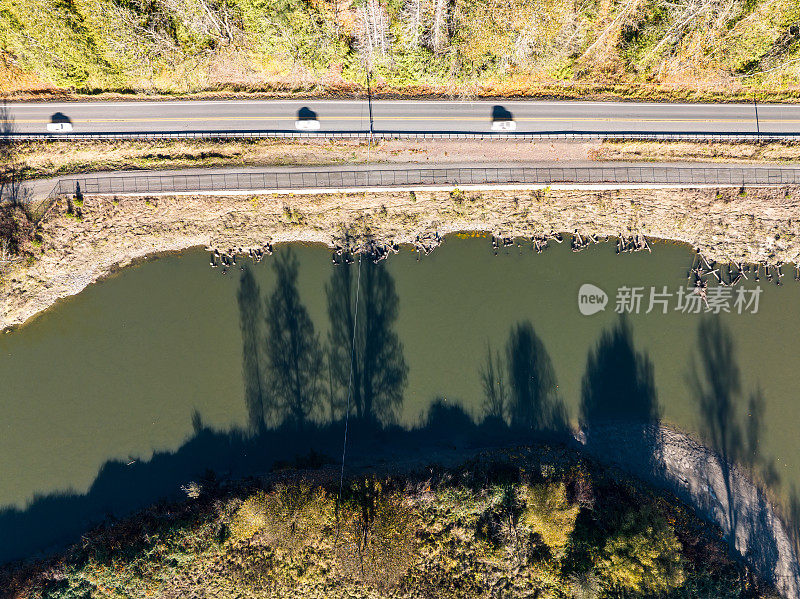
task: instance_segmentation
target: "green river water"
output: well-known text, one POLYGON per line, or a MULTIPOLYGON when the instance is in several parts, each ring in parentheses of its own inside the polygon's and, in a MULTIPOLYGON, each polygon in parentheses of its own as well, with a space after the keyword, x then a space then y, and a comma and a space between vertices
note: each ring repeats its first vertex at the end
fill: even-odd
MULTIPOLYGON (((330 293, 325 293, 335 268, 328 248, 297 246, 281 248, 258 264, 243 259, 225 275, 209 266, 208 254, 199 249, 142 262, 63 301, 22 328, 0 337, 0 505, 23 512, 34 498, 62 492, 85 493, 107 460, 146 462, 155 451, 174 452, 193 434, 192 413, 198 412, 205 427, 219 431, 248 428, 238 293, 243 264, 248 263, 264 299, 276 288, 275 260, 290 250, 297 259, 297 290, 322 344, 328 340, 330 293)), ((559 396, 573 425, 578 426, 582 382, 589 354, 604 330, 616 325, 615 298, 619 287, 644 287, 641 313, 647 309, 651 286, 673 292, 686 285, 693 254, 688 247, 659 243, 649 252, 617 255, 613 244, 599 244, 574 254, 566 240, 537 255, 529 246, 505 248, 495 256, 488 238, 450 238, 426 258, 406 249, 380 264, 382 292, 397 296, 397 318, 384 324, 400 340, 394 351, 407 366, 407 378, 395 388, 402 398, 395 411, 396 423, 408 428, 420 424, 434 399, 462 406, 476 421, 482 417, 485 397, 481 377, 489 343, 503 358, 512 327, 529 321, 551 359, 559 396), (608 306, 599 313, 585 317, 578 310, 578 289, 588 282, 608 292, 608 306)), ((789 268, 782 284, 749 281, 735 289, 762 289, 756 315, 751 308, 739 315, 731 298, 731 313, 714 316, 681 313, 671 297, 668 313, 631 314, 628 319, 635 348, 652 362, 656 395, 666 422, 703 437, 707 425, 700 416, 698 390, 689 373, 699 361, 698 328, 704 318, 717 318, 735 342, 734 360, 722 368, 741 371, 741 392, 733 393, 735 425, 745 431, 752 420, 747 399, 757 388, 764 403, 757 446, 763 462, 772 462, 778 478, 773 484, 776 495, 785 496, 800 479, 800 445, 797 441, 800 378, 796 358, 800 344, 800 287, 789 268)), ((328 412, 323 393, 312 416, 321 421, 328 412)))

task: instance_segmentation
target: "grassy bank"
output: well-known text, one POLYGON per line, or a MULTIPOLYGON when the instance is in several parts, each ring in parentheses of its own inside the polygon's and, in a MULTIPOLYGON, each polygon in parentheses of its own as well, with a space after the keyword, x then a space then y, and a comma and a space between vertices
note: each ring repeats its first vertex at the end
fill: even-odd
POLYGON ((160 95, 261 93, 271 95, 343 95, 363 92, 369 65, 378 95, 532 96, 704 100, 734 99, 795 100, 800 96, 800 8, 791 0, 733 0, 724 3, 711 0, 675 3, 664 0, 588 0, 584 2, 515 0, 505 3, 464 0, 336 0, 329 2, 290 0, 139 0, 121 3, 110 0, 33 0, 0 0, 0 88, 5 95, 82 93, 87 94, 160 95))
POLYGON ((571 451, 543 446, 482 455, 452 469, 436 467, 388 475, 356 475, 346 479, 340 495, 337 467, 281 472, 266 479, 222 487, 212 478, 187 485, 187 502, 156 506, 128 520, 101 527, 84 536, 83 542, 49 561, 0 570, 0 584, 15 597, 45 599, 91 597, 213 596, 218 598, 293 597, 607 597, 769 597, 775 594, 742 564, 731 559, 718 530, 700 522, 675 499, 600 468, 571 451))
POLYGON ((688 142, 674 141, 660 142, 638 141, 605 141, 590 153, 593 159, 600 160, 648 161, 744 162, 749 163, 797 163, 800 159, 800 143, 790 142, 739 142, 735 143, 717 142, 688 142))
MULTIPOLYGON (((15 144, 20 176, 26 179, 42 178, 87 172, 156 169, 336 164, 366 162, 367 143, 331 140, 315 142, 272 140, 235 141, 181 140, 149 141, 80 141, 73 143, 24 142, 15 144)), ((382 153, 373 146, 371 154, 377 160, 387 159, 382 153)))

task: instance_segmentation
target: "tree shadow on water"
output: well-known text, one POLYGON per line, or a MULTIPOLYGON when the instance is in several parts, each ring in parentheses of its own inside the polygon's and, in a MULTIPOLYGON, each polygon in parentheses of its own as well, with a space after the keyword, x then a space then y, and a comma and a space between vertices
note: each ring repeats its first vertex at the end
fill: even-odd
POLYGON ((330 327, 328 337, 328 361, 336 394, 340 397, 350 394, 350 404, 355 418, 368 422, 393 422, 402 404, 404 391, 407 383, 408 367, 405 360, 402 343, 394 327, 399 311, 399 300, 393 279, 386 267, 385 261, 376 262, 368 255, 364 255, 356 262, 346 260, 334 266, 330 279, 325 289, 327 298, 330 327))
POLYGON ((512 328, 506 347, 509 395, 508 413, 511 427, 553 432, 567 430, 567 412, 557 392, 557 381, 551 359, 541 339, 536 333, 531 323, 526 320, 512 328))
POLYGON ((243 271, 236 297, 242 341, 242 368, 248 423, 243 429, 211 430, 198 412, 191 413, 192 435, 175 451, 157 451, 151 458, 132 461, 108 460, 86 493, 60 492, 36 496, 25 508, 0 508, 0 562, 31 556, 75 541, 92 526, 102 526, 157 501, 187 498, 182 489, 195 480, 202 487, 209 471, 226 480, 267 473, 278 464, 306 463, 297 456, 326 456, 330 463, 341 459, 346 417, 342 401, 350 385, 352 396, 347 442, 347 466, 392 467, 395 459, 425 462, 445 450, 459 456, 462 448, 494 446, 529 440, 531 426, 554 427, 565 421, 564 409, 555 395, 551 363, 530 325, 517 327, 511 334, 507 355, 514 358, 511 418, 529 428, 513 429, 505 423, 477 423, 456 401, 435 400, 417 427, 408 429, 394 423, 401 407, 408 373, 402 344, 394 327, 399 311, 399 301, 392 277, 384 264, 362 257, 360 276, 357 264, 334 266, 326 291, 330 321, 328 348, 324 348, 297 290, 298 262, 289 251, 275 258, 276 285, 264 300, 254 275, 248 267, 243 271), (326 383, 338 400, 330 403, 332 414, 322 408, 326 383), (325 373, 324 354, 328 354, 329 371, 325 373), (356 289, 359 297, 356 320, 356 289))
POLYGON ((504 352, 492 350, 491 344, 487 343, 486 354, 480 373, 483 395, 483 415, 485 425, 501 429, 508 424, 512 430, 533 432, 541 436, 565 436, 569 431, 567 411, 559 394, 556 375, 550 356, 543 342, 530 321, 522 321, 511 327, 504 352))
POLYGON ((277 276, 276 287, 265 303, 266 323, 266 358, 269 389, 278 407, 289 421, 297 428, 301 428, 320 408, 323 391, 323 376, 324 356, 319 336, 305 306, 301 303, 297 286, 299 262, 290 248, 277 255, 272 264, 277 276))
POLYGON ((376 263, 366 254, 357 265, 349 259, 333 266, 331 277, 325 288, 330 325, 326 344, 321 340, 307 311, 300 299, 297 283, 299 264, 291 249, 283 249, 274 260, 276 285, 262 305, 259 287, 249 266, 243 270, 237 295, 242 339, 244 388, 251 432, 255 433, 276 427, 288 420, 302 428, 310 419, 318 422, 331 421, 344 416, 346 403, 350 405, 351 414, 356 420, 370 423, 393 422, 402 404, 408 371, 401 342, 393 326, 399 314, 399 301, 392 278, 383 263, 376 263))
POLYGON ((483 415, 486 420, 499 423, 505 422, 506 411, 508 406, 508 393, 505 372, 504 373, 505 363, 500 351, 493 351, 491 344, 487 340, 486 356, 480 372, 483 394, 483 415))
POLYGON ((245 402, 248 413, 248 423, 253 433, 260 433, 265 430, 267 418, 267 401, 263 369, 263 361, 264 351, 262 347, 262 302, 260 290, 250 267, 246 266, 242 272, 237 296, 243 356, 242 371, 244 383, 245 402))
POLYGON ((698 328, 698 356, 692 360, 688 383, 697 401, 703 435, 713 450, 719 454, 727 498, 727 516, 729 530, 736 530, 736 512, 732 485, 731 466, 742 453, 743 432, 738 424, 737 402, 740 401, 741 385, 739 368, 735 358, 733 339, 728 330, 724 328, 718 319, 704 319, 698 328))
MULTIPOLYGON (((709 492, 717 501, 724 516, 723 529, 731 549, 745 554, 760 572, 774 572, 780 558, 777 536, 778 532, 772 509, 763 490, 750 484, 738 469, 746 469, 766 486, 775 488, 781 483, 773 460, 763 455, 760 448, 760 441, 764 431, 765 399, 759 386, 747 395, 743 392, 740 372, 732 334, 719 318, 706 318, 699 324, 696 350, 691 361, 688 383, 698 406, 701 435, 717 456, 718 470, 709 465, 706 475, 709 492), (718 478, 725 495, 719 498, 713 491, 718 478)), ((794 576, 799 575, 795 564, 794 576)))
MULTIPOLYGON (((195 411, 191 416, 193 433, 177 450, 156 452, 150 459, 133 462, 110 460, 101 467, 96 478, 86 493, 59 492, 36 496, 25 508, 7 507, 0 511, 0 563, 34 556, 52 551, 79 540, 81 534, 97 526, 113 525, 116 519, 161 500, 173 501, 187 498, 183 488, 195 481, 206 492, 212 492, 218 481, 268 473, 280 465, 302 468, 314 456, 313 462, 334 464, 340 461, 345 424, 341 418, 333 422, 306 422, 301 436, 291 418, 275 428, 265 428, 254 434, 252 430, 213 430, 204 425, 201 415, 195 411)), ((390 468, 395 461, 417 460, 421 464, 443 451, 454 451, 457 457, 462 449, 507 444, 514 436, 514 430, 487 427, 474 421, 456 402, 433 401, 426 418, 415 428, 407 429, 397 425, 356 419, 350 421, 347 446, 347 465, 390 468)))
POLYGON ((582 424, 589 429, 605 422, 629 422, 658 423, 661 416, 655 385, 653 364, 646 352, 639 352, 634 348, 631 325, 625 318, 621 318, 613 328, 604 330, 596 346, 588 355, 586 369, 582 381, 580 419, 582 424))
POLYGON ((595 347, 589 351, 582 381, 579 419, 588 449, 604 459, 618 464, 624 468, 632 468, 655 479, 662 470, 659 428, 661 412, 655 385, 653 364, 648 354, 635 348, 631 323, 622 315, 612 327, 603 331, 595 347))

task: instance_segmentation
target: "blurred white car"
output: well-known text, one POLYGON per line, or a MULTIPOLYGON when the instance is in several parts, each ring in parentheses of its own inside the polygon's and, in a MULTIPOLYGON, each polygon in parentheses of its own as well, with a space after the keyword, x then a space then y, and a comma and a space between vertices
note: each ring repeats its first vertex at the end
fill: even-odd
POLYGON ((320 130, 320 123, 318 120, 306 119, 295 121, 295 125, 296 129, 301 130, 320 130))
POLYGON ((492 122, 492 131, 516 131, 516 122, 512 120, 496 120, 492 122))
POLYGON ((72 124, 68 122, 52 122, 47 124, 47 131, 53 133, 64 133, 71 132, 73 129, 72 124))

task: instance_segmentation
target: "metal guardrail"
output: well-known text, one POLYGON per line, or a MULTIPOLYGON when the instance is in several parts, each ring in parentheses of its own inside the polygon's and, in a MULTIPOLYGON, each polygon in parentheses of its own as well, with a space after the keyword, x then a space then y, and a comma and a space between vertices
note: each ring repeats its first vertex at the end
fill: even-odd
POLYGON ((219 174, 132 175, 97 177, 70 177, 59 180, 47 196, 35 206, 29 205, 29 210, 35 220, 41 219, 58 197, 82 194, 133 194, 250 191, 423 186, 453 186, 505 184, 635 184, 696 185, 800 185, 800 168, 748 167, 675 167, 652 166, 546 167, 496 167, 393 169, 326 171, 238 172, 219 174))
POLYGON ((392 169, 325 171, 243 172, 211 174, 137 175, 98 177, 70 177, 59 180, 49 196, 81 194, 131 194, 265 190, 320 189, 419 186, 454 186, 500 184, 551 184, 566 183, 589 184, 743 185, 781 185, 800 184, 800 168, 748 167, 675 167, 654 165, 649 166, 545 167, 491 167, 392 169))
POLYGON ((785 141, 800 140, 800 133, 747 133, 743 132, 725 133, 677 132, 595 131, 496 132, 423 132, 375 131, 371 134, 367 131, 345 131, 318 132, 286 130, 228 130, 222 131, 190 131, 82 133, 76 132, 63 134, 45 133, 14 133, 0 135, 0 139, 64 141, 98 140, 203 139, 285 138, 370 139, 376 140, 391 139, 424 140, 433 139, 473 139, 490 141, 517 140, 635 140, 686 141, 785 141))

